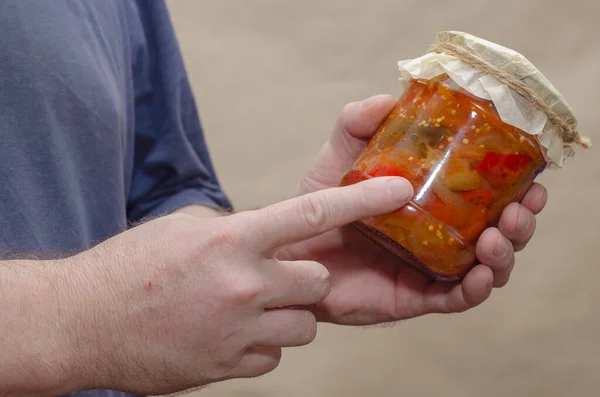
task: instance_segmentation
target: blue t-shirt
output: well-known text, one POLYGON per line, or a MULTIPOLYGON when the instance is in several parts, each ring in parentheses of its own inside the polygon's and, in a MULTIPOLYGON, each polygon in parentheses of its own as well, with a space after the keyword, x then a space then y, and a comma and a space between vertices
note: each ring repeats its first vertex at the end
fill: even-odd
MULTIPOLYGON (((231 204, 219 184, 212 165, 188 79, 166 6, 163 0, 1 0, 0 6, 0 255, 5 258, 29 254, 45 257, 70 255, 90 247, 125 230, 132 221, 168 213, 186 205, 199 204, 219 209, 231 210, 231 204)), ((118 396, 120 392, 94 391, 81 394, 91 396, 118 396)))

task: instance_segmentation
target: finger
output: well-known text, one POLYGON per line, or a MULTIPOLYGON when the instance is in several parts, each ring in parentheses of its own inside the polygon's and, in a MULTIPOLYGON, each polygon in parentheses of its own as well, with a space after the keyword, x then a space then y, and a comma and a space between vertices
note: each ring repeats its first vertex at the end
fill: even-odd
POLYGON ((528 191, 520 203, 534 214, 539 214, 544 208, 547 202, 547 191, 544 186, 538 183, 534 183, 528 191))
POLYGON ((397 101, 392 95, 384 94, 373 96, 359 102, 355 102, 348 105, 343 109, 338 121, 338 127, 341 132, 360 139, 370 139, 387 115, 391 112, 397 101))
POLYGON ((315 316, 309 310, 291 309, 275 309, 266 311, 259 317, 256 324, 256 328, 252 330, 252 341, 257 345, 271 347, 290 347, 303 346, 309 344, 315 339, 317 332, 317 322, 315 316))
POLYGON ((281 360, 282 352, 281 348, 275 347, 251 347, 245 354, 228 378, 246 378, 257 377, 268 373, 274 370, 279 364, 281 360))
POLYGON ((511 242, 496 228, 488 228, 481 236, 477 244, 476 251, 477 257, 482 264, 487 266, 492 270, 494 277, 494 287, 501 287, 507 284, 515 263, 514 250, 511 242))
POLYGON ((464 278, 461 283, 434 283, 429 285, 425 291, 423 298, 425 313, 457 313, 466 311, 481 304, 490 296, 494 281, 494 276, 492 271, 488 266, 482 265, 478 265, 471 270, 464 278))
POLYGON ((498 227, 502 234, 512 242, 515 251, 523 250, 533 236, 536 228, 536 219, 533 213, 523 205, 516 203, 512 203, 504 210, 500 219, 498 227))
POLYGON ((335 153, 343 156, 350 161, 354 161, 364 147, 366 143, 375 133, 378 127, 392 110, 397 100, 392 95, 377 95, 360 102, 354 102, 345 106, 337 122, 330 139, 335 153))
POLYGON ((246 237, 250 239, 250 247, 262 247, 265 254, 273 256, 273 251, 282 246, 314 237, 328 231, 354 222, 369 217, 391 212, 405 205, 413 195, 413 189, 409 182, 402 178, 388 177, 379 177, 349 186, 326 189, 311 193, 267 207, 247 214, 245 218, 240 218, 240 222, 245 222, 238 227, 248 227, 246 237))
POLYGON ((270 308, 294 306, 310 305, 318 303, 325 299, 329 293, 330 289, 330 276, 329 272, 322 264, 312 261, 280 261, 272 260, 270 265, 265 271, 265 279, 267 280, 268 290, 265 294, 264 308, 270 308))

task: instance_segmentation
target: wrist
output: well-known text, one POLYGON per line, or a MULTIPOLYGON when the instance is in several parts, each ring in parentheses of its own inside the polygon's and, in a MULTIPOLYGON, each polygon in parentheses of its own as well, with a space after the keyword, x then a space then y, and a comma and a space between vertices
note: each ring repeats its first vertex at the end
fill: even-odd
MULTIPOLYGON (((112 278, 109 268, 90 250, 70 258, 53 261, 42 262, 46 270, 36 283, 42 291, 46 291, 45 296, 40 297, 41 304, 34 317, 45 320, 36 328, 46 331, 44 346, 48 347, 46 362, 52 364, 53 371, 48 372, 52 381, 47 387, 52 391, 52 395, 62 395, 76 391, 108 388, 115 374, 114 363, 110 364, 111 358, 107 352, 111 351, 110 339, 111 335, 109 313, 110 293, 106 283, 112 278)), ((39 265, 32 268, 34 274, 39 265)))
POLYGON ((67 304, 72 299, 66 299, 71 289, 68 270, 63 268, 65 261, 60 261, 11 261, 2 263, 0 298, 0 307, 3 312, 0 320, 3 330, 3 337, 0 343, 3 353, 0 359, 0 390, 8 394, 40 396, 51 395, 60 395, 79 390, 85 386, 79 373, 77 358, 80 354, 72 343, 71 314, 74 309, 67 304))

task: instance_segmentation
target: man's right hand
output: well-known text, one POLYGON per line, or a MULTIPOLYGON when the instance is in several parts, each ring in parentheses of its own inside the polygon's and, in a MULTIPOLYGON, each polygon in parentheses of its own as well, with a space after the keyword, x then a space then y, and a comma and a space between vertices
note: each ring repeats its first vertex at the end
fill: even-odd
POLYGON ((392 211, 406 204, 412 194, 412 188, 405 180, 397 178, 377 178, 352 186, 323 190, 257 210, 222 217, 203 219, 188 214, 175 214, 150 221, 110 239, 90 250, 65 260, 63 277, 69 281, 60 301, 68 320, 62 322, 72 353, 66 361, 77 389, 114 389, 142 394, 166 394, 227 379, 259 376, 272 370, 279 364, 282 348, 308 344, 315 338, 317 325, 314 315, 301 307, 321 302, 329 293, 329 273, 320 263, 306 261, 282 262, 275 257, 282 246, 304 240, 360 219, 392 211))

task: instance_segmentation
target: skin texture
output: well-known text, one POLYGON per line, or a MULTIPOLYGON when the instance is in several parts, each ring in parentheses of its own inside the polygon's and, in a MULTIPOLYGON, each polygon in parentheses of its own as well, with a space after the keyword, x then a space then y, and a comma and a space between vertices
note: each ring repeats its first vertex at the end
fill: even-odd
POLYGON ((181 208, 175 212, 182 213, 196 216, 202 218, 208 218, 220 216, 230 215, 229 213, 225 213, 212 208, 196 205, 191 205, 193 206, 188 206, 181 208))
POLYGON ((313 260, 276 260, 282 247, 309 239, 364 217, 392 211, 406 204, 413 192, 408 181, 397 178, 383 178, 358 185, 324 190, 285 201, 259 210, 218 217, 201 217, 193 214, 179 213, 156 219, 133 228, 73 257, 54 262, 2 262, 0 269, 2 298, 0 302, 1 355, 0 360, 0 395, 58 395, 77 390, 102 388, 154 395, 171 393, 227 379, 259 376, 274 369, 279 363, 282 348, 305 345, 314 339, 317 329, 316 317, 308 308, 323 300, 329 292, 329 271, 313 260))
MULTIPOLYGON (((331 272, 331 292, 325 300, 314 307, 313 311, 320 321, 352 325, 368 325, 406 319, 430 313, 453 313, 462 312, 480 305, 489 297, 494 287, 501 288, 508 282, 515 263, 515 252, 524 249, 535 232, 535 217, 545 206, 547 195, 545 188, 535 183, 520 204, 516 203, 509 205, 503 213, 498 228, 491 228, 485 231, 478 241, 477 254, 480 263, 460 283, 432 283, 429 278, 400 261, 367 239, 353 228, 348 226, 334 230, 310 240, 287 247, 281 256, 290 259, 306 259, 317 260, 331 272)), ((396 101, 391 95, 379 95, 360 102, 351 103, 345 106, 330 137, 316 157, 313 165, 299 185, 296 192, 297 196, 337 186, 344 173, 351 167, 384 118, 391 111, 396 101)))

